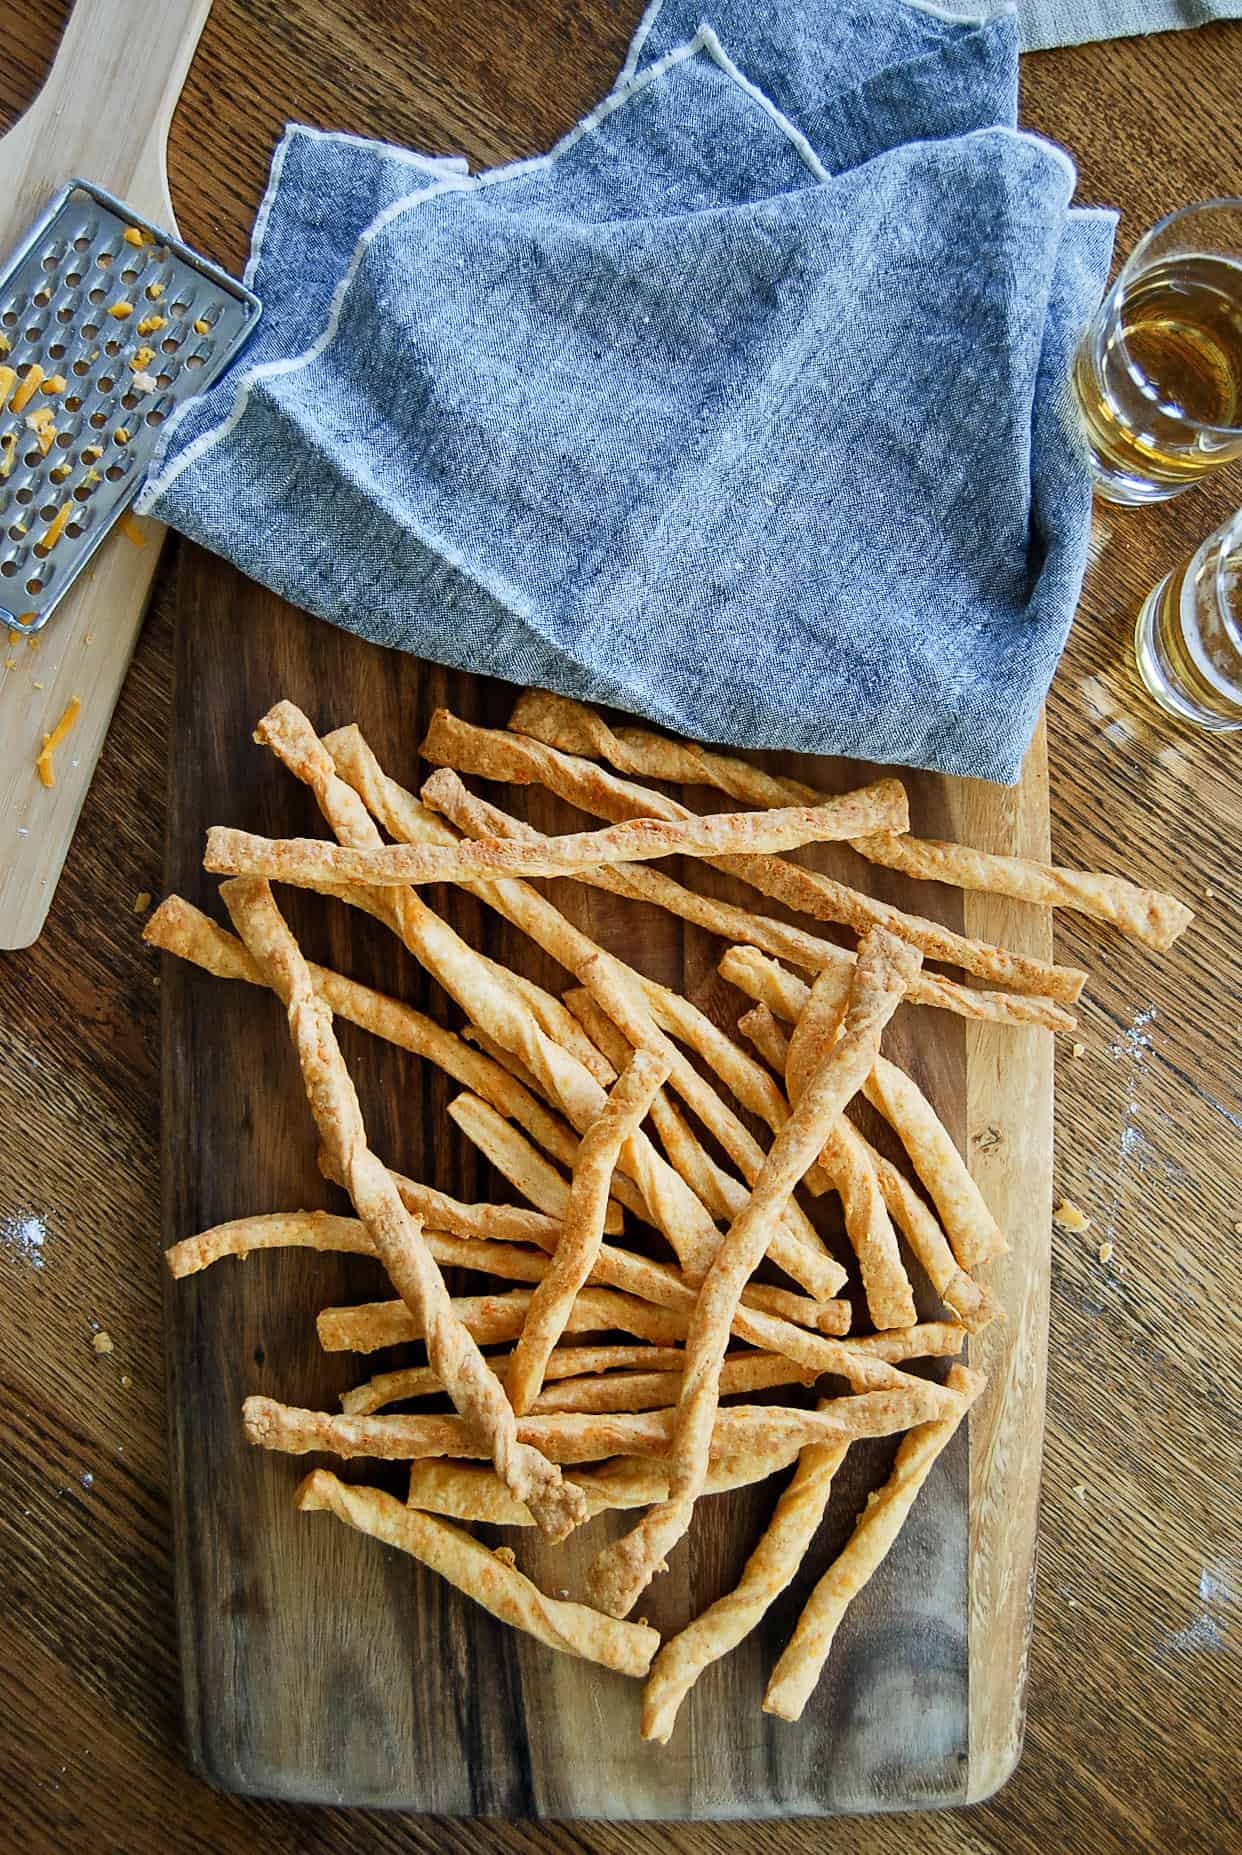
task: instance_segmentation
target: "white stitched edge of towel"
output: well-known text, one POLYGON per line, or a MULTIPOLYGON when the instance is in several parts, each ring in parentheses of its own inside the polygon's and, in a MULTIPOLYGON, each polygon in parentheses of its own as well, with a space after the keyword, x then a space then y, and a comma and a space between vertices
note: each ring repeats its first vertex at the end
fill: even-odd
MULTIPOLYGON (((950 24, 975 29, 1001 16, 1018 14, 1016 0, 1001 0, 995 5, 985 4, 985 11, 980 14, 960 13, 933 0, 898 0, 898 4, 950 24)), ((649 0, 631 39, 623 64, 614 85, 614 90, 625 86, 633 76, 645 45, 663 8, 664 0, 649 0)))
POLYGON ((299 355, 257 364, 239 376, 232 407, 219 424, 200 434, 161 475, 161 468, 175 424, 172 420, 151 465, 151 473, 133 506, 138 514, 147 513, 179 476, 234 430, 244 414, 254 384, 298 371, 322 356, 338 331, 345 300, 370 243, 402 214, 413 207, 448 192, 470 192, 550 166, 633 97, 680 64, 704 52, 748 96, 761 105, 817 179, 822 182, 831 178, 802 133, 729 59, 711 26, 703 23, 692 38, 634 76, 624 88, 610 92, 547 153, 474 174, 447 173, 415 193, 403 196, 379 213, 362 232, 332 298, 326 325, 315 341, 299 355))

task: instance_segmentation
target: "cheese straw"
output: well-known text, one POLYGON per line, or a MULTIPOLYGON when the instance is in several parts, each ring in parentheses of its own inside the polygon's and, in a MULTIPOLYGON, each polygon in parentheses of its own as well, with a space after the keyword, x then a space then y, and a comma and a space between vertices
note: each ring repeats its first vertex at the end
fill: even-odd
POLYGON ((657 1631, 643 1624, 616 1623, 583 1605, 546 1596, 508 1560, 446 1521, 403 1505, 383 1490, 346 1485, 328 1470, 316 1469, 302 1483, 294 1495, 295 1505, 302 1512, 329 1511, 347 1524, 417 1558, 498 1619, 529 1634, 551 1648, 632 1676, 643 1676, 660 1641, 657 1631))

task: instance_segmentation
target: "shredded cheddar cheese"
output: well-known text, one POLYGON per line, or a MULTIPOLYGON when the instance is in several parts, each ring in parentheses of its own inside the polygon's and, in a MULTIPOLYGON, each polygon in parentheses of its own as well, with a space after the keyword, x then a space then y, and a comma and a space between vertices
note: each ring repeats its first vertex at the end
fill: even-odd
POLYGON ((13 395, 11 402, 11 410, 16 413, 20 413, 36 391, 44 376, 42 367, 37 363, 31 363, 13 395))
POLYGON ((49 480, 58 483, 62 482, 70 475, 71 466, 67 463, 63 463, 49 470, 49 480))
POLYGON ((65 376, 59 373, 55 373, 43 381, 40 389, 44 394, 53 395, 61 393, 65 390, 66 382, 65 376))
POLYGON ((81 461, 92 464, 103 456, 103 448, 98 445, 91 445, 83 448, 81 455, 81 461))
POLYGON ((55 785, 54 755, 56 750, 64 741, 75 724, 81 709, 80 697, 74 696, 69 702, 52 732, 44 736, 41 751, 36 762, 36 771, 43 786, 49 789, 55 785))
POLYGON ((11 472, 17 441, 17 434, 11 431, 4 434, 0 441, 0 480, 6 479, 11 472))
POLYGON ((35 435, 42 455, 47 455, 57 435, 54 422, 55 414, 52 408, 44 406, 26 415, 26 425, 35 435))
POLYGON ((135 247, 141 247, 155 243, 154 234, 136 226, 128 226, 123 235, 124 241, 135 247))
POLYGON ((144 345, 137 348, 127 364, 136 373, 143 371, 155 357, 155 350, 149 346, 144 345))
POLYGON ((116 429, 113 435, 116 443, 123 445, 129 441, 130 437, 130 431, 126 428, 122 426, 116 429))
POLYGON ((152 283, 146 287, 145 293, 148 299, 154 301, 158 301, 164 295, 166 286, 162 283, 152 283))
POLYGON ((59 508, 43 534, 40 545, 50 551, 57 545, 73 512, 73 504, 67 501, 59 508))
POLYGON ((210 332, 211 324, 204 318, 201 317, 196 319, 193 325, 194 330, 201 335, 205 335, 210 332))
POLYGON ((137 325, 137 334, 142 335, 148 335, 157 331, 167 325, 167 318, 162 315, 152 313, 143 317, 137 325))
POLYGON ((0 401, 7 401, 17 381, 16 371, 11 367, 6 365, 0 365, 0 401))
POLYGON ((8 337, 0 331, 0 354, 8 354, 11 350, 11 343, 8 337))
POLYGON ((133 305, 128 300, 121 298, 107 308, 107 314, 114 319, 123 320, 129 317, 133 312, 133 305))
POLYGON ((87 470, 83 480, 84 484, 88 486, 92 485, 100 481, 100 473, 92 467, 87 470))
POLYGON ((146 537, 135 518, 128 511, 121 516, 118 525, 122 533, 135 545, 141 547, 146 547, 146 537))

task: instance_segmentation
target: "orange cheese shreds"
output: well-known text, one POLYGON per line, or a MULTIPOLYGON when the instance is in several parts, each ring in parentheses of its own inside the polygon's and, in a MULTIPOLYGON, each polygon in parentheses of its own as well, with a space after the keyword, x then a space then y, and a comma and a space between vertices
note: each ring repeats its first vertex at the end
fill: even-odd
POLYGON ((46 456, 56 438, 55 413, 51 407, 43 406, 26 415, 26 425, 35 435, 42 455, 46 456))
POLYGON ((0 354, 8 354, 11 350, 11 343, 9 337, 0 331, 0 354))
POLYGON ((84 485, 90 486, 100 481, 100 473, 92 467, 86 471, 83 480, 84 485))
POLYGON ((138 247, 153 244, 155 240, 154 234, 136 226, 128 226, 123 235, 124 241, 133 246, 138 247))
POLYGON ((22 411, 39 386, 44 377, 43 368, 37 363, 31 363, 13 395, 11 402, 11 410, 17 413, 22 411))
POLYGON ((63 463, 52 468, 49 472, 49 480, 58 483, 62 482, 70 475, 71 467, 68 463, 63 463))
POLYGON ((137 334, 142 335, 150 335, 167 325, 167 318, 162 315, 152 313, 143 317, 137 325, 137 334))
POLYGON ((41 783, 48 788, 55 786, 54 753, 64 741, 75 724, 81 709, 80 697, 74 696, 69 702, 54 729, 44 737, 41 751, 36 762, 36 771, 41 783))
POLYGON ((146 287, 145 294, 149 300, 157 301, 164 295, 166 286, 162 283, 152 283, 146 287))
POLYGON ((73 511, 73 502, 66 502, 60 507, 42 535, 40 545, 49 550, 55 547, 61 537, 73 511))
POLYGON ((114 319, 123 320, 129 317, 133 312, 133 305, 127 300, 122 298, 108 307, 107 314, 114 319))
POLYGON ((17 441, 17 434, 11 430, 0 437, 0 480, 7 478, 12 468, 17 441))
POLYGON ((210 332, 211 324, 204 318, 200 317, 195 320, 193 324, 194 331, 204 336, 210 332))
POLYGON ((41 390, 44 394, 51 395, 62 393, 66 386, 66 377, 58 372, 44 379, 41 385, 41 390))
POLYGON ((131 434, 127 428, 121 426, 116 429, 113 435, 116 443, 123 445, 129 441, 131 434))
POLYGON ((11 367, 6 365, 0 365, 0 402, 7 401, 17 381, 16 371, 11 367))
POLYGON ((132 514, 126 512, 120 518, 118 526, 127 539, 137 546, 145 547, 146 543, 145 534, 132 514))
POLYGON ((88 463, 95 462, 103 456, 103 448, 98 445, 91 445, 83 448, 81 455, 81 461, 88 463))
POLYGON ((136 373, 144 370, 155 357, 155 350, 149 346, 139 346, 129 360, 128 365, 136 373))

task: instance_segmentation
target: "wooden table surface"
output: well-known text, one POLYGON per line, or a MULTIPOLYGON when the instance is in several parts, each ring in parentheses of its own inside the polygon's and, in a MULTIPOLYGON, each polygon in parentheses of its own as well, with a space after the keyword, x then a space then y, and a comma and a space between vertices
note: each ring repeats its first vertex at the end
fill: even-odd
MULTIPOLYGON (((156 962, 140 945, 134 897, 160 888, 171 655, 166 602, 157 595, 44 937, 31 952, 0 957, 0 1395, 6 1439, 0 1458, 0 1814, 6 1847, 142 1855, 149 1851, 597 1851, 899 1851, 915 1842, 931 1855, 1235 1849, 1242 1511, 1237 1474, 1239 1302, 1242 1298, 1242 949, 1238 844, 1242 802, 1237 745, 1181 731, 1151 708, 1131 667, 1131 618, 1141 593, 1240 499, 1242 468, 1147 513, 1101 512, 1083 605, 1049 702, 1055 853, 1063 862, 1129 870, 1192 900, 1200 920, 1163 960, 1063 918, 1057 953, 1093 969, 1080 1058, 1058 1051, 1057 1187, 1091 1214, 1086 1238, 1057 1232, 1054 1249, 1049 1422, 1026 1757, 995 1800, 956 1816, 723 1827, 464 1824, 254 1804, 213 1793, 183 1770, 172 1598, 159 1305, 156 962)), ((545 147, 598 97, 619 64, 639 0, 422 0, 217 0, 171 131, 170 175, 183 236, 216 259, 240 269, 272 145, 287 116, 494 162, 545 147)), ((1122 207, 1121 250, 1172 205, 1242 188, 1242 25, 1029 56, 1023 63, 1024 120, 1069 146, 1080 163, 1080 199, 1122 207)), ((66 9, 63 0, 1 0, 0 115, 11 122, 46 70, 66 9)))

